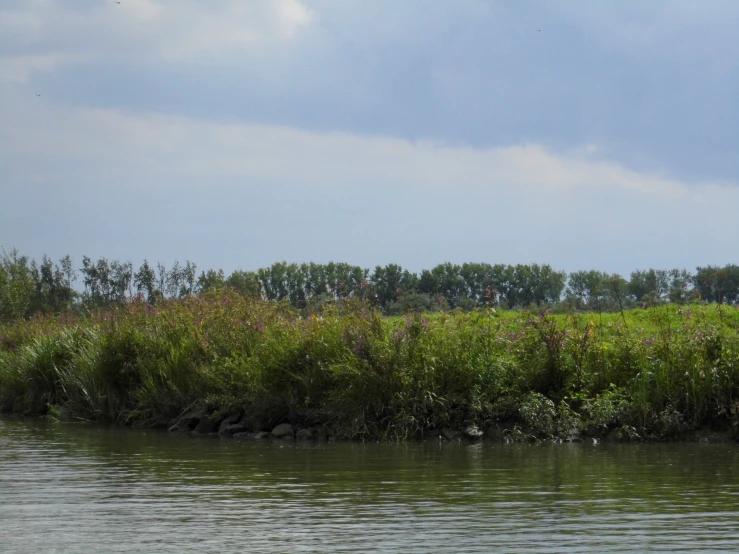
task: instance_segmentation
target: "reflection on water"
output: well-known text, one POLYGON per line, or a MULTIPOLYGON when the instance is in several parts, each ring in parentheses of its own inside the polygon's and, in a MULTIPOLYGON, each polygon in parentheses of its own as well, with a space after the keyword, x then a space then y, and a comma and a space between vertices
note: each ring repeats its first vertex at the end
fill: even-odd
POLYGON ((634 551, 739 551, 739 446, 726 444, 505 446, 498 444, 331 444, 255 443, 171 436, 161 433, 5 419, 0 421, 0 549, 4 552, 350 552, 480 552, 503 551, 555 552, 634 551))

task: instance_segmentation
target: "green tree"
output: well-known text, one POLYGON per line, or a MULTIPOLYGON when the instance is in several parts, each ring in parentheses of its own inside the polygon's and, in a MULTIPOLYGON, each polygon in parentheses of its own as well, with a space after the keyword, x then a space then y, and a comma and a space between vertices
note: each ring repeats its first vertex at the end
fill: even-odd
POLYGON ((383 267, 381 266, 376 266, 370 278, 373 293, 377 295, 377 299, 381 307, 386 308, 392 303, 397 302, 401 297, 414 291, 418 285, 418 279, 416 275, 404 269, 398 264, 389 264, 383 267))
POLYGON ((226 281, 225 274, 222 269, 216 270, 210 269, 206 272, 202 272, 198 278, 197 281, 196 289, 198 293, 205 293, 213 290, 217 290, 226 287, 226 281))
POLYGON ((12 321, 26 316, 35 292, 35 286, 28 258, 20 255, 15 247, 9 253, 3 250, 0 259, 0 318, 7 321, 12 321))
POLYGON ((138 271, 133 275, 133 282, 138 294, 146 294, 147 303, 154 304, 158 297, 157 282, 156 273, 153 267, 149 265, 147 260, 144 261, 138 271))
POLYGON ((623 293, 627 290, 628 284, 619 274, 609 274, 601 271, 589 270, 570 273, 566 295, 573 304, 580 309, 599 311, 618 309, 623 301, 623 293))
POLYGON ((735 303, 739 298, 739 266, 731 264, 724 267, 712 266, 698 267, 694 278, 695 288, 700 294, 701 298, 709 302, 724 303, 735 303))
POLYGON ((225 285, 236 290, 246 297, 249 298, 264 298, 263 293, 258 275, 254 272, 236 270, 227 278, 225 285))

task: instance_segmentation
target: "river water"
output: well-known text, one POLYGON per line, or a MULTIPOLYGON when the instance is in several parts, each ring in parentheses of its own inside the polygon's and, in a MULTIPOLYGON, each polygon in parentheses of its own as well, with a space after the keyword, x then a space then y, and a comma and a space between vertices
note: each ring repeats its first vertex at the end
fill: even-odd
POLYGON ((617 445, 613 444, 521 445, 441 443, 377 444, 253 442, 172 436, 165 433, 0 418, 0 552, 346 552, 459 553, 474 552, 739 551, 739 446, 732 444, 617 445))

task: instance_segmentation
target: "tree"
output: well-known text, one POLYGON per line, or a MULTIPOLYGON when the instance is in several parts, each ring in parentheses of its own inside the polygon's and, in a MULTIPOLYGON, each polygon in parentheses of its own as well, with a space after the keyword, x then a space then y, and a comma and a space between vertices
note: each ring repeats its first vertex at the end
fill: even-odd
POLYGON ((627 287, 627 283, 619 274, 609 274, 601 271, 589 270, 570 273, 566 295, 578 308, 598 311, 612 309, 618 309, 622 304, 622 296, 627 287))
POLYGON ((72 287, 72 283, 75 277, 74 272, 71 267, 71 260, 68 255, 60 260, 61 266, 53 262, 48 256, 44 255, 40 265, 32 261, 30 267, 35 290, 34 297, 28 309, 32 312, 51 313, 58 313, 70 309, 76 294, 72 287))
POLYGON ((146 299, 148 303, 153 304, 155 303, 158 296, 157 292, 156 271, 149 265, 147 260, 144 261, 139 270, 134 275, 134 285, 136 288, 138 294, 146 293, 146 299))
POLYGON ((166 298, 167 294, 168 282, 168 272, 165 265, 160 262, 157 262, 157 270, 156 287, 157 295, 162 298, 166 298))
POLYGON ((739 266, 730 264, 722 268, 717 266, 698 267, 694 279, 695 287, 700 294, 701 298, 709 302, 724 303, 735 303, 739 297, 739 266))
POLYGON ((210 269, 206 272, 202 272, 198 278, 196 287, 197 293, 205 293, 214 290, 220 289, 226 286, 226 281, 224 272, 222 269, 216 270, 210 269))
POLYGON ((432 279, 436 289, 433 293, 426 291, 421 291, 431 294, 437 294, 445 298, 451 307, 455 307, 460 299, 466 296, 467 287, 464 280, 461 275, 461 266, 447 262, 438 265, 431 270, 432 279))
POLYGON ((226 281, 225 285, 236 290, 246 297, 249 298, 263 298, 263 293, 258 275, 254 272, 237 270, 230 275, 226 281))
POLYGON ((687 302, 689 299, 690 291, 693 280, 693 276, 686 270, 673 269, 668 272, 669 286, 668 298, 670 302, 681 304, 687 302))
POLYGON ((115 303, 122 303, 126 301, 126 298, 132 295, 131 287, 133 272, 133 266, 131 262, 123 262, 113 261, 110 265, 110 293, 108 301, 115 303))
POLYGON ((511 265, 495 264, 492 269, 492 280, 494 284, 494 289, 498 291, 501 302, 505 301, 509 309, 513 309, 520 301, 519 296, 519 286, 520 276, 516 277, 515 267, 511 265))
POLYGON ((180 297, 192 296, 196 291, 197 280, 196 275, 197 265, 187 259, 185 266, 181 269, 182 281, 180 291, 180 297))
POLYGON ((171 297, 175 297, 179 296, 184 282, 184 276, 179 263, 176 259, 172 267, 166 274, 165 280, 166 280, 165 288, 167 296, 171 297))
POLYGON ((417 276, 402 268, 400 265, 391 263, 383 267, 378 265, 373 272, 370 278, 373 293, 377 295, 377 299, 381 307, 386 308, 392 303, 397 301, 403 296, 414 291, 417 286, 417 276))
POLYGON ((639 270, 632 272, 627 287, 629 294, 637 301, 642 301, 647 294, 653 299, 661 299, 667 297, 670 289, 669 284, 669 273, 664 270, 655 270, 650 268, 648 271, 639 270))
POLYGON ((0 258, 0 318, 7 321, 22 318, 26 315, 34 295, 35 289, 28 258, 20 255, 16 249, 12 249, 8 254, 4 249, 0 258))
POLYGON ((85 289, 83 300, 86 306, 90 308, 105 307, 113 303, 123 303, 131 292, 131 286, 133 274, 133 265, 129 262, 109 261, 105 258, 101 258, 95 263, 88 257, 84 255, 82 272, 85 289))

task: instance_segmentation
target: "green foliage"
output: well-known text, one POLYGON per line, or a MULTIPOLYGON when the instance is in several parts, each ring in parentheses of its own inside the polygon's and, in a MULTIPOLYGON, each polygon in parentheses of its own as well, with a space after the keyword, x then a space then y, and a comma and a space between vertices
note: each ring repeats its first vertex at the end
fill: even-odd
POLYGON ((0 261, 0 319, 8 321, 18 319, 25 315, 31 303, 34 293, 34 284, 28 258, 19 254, 14 248, 10 253, 3 251, 0 261))
POLYGON ((595 271, 578 271, 568 275, 545 264, 492 265, 487 263, 466 263, 461 266, 447 262, 416 274, 396 264, 378 266, 372 271, 348 264, 332 262, 325 264, 279 262, 255 271, 236 270, 228 278, 222 270, 209 269, 198 276, 194 262, 150 265, 146 259, 136 272, 131 262, 83 257, 81 269, 75 270, 68 255, 55 264, 45 255, 39 265, 14 251, 4 253, 0 265, 0 318, 6 321, 30 317, 36 313, 54 314, 115 309, 139 297, 152 305, 167 299, 188 297, 229 287, 248 298, 285 302, 307 313, 350 299, 363 299, 390 315, 419 310, 431 312, 452 308, 467 311, 485 307, 526 310, 542 313, 550 309, 555 313, 616 312, 640 306, 646 308, 669 303, 685 304, 690 302, 733 303, 739 301, 739 265, 698 267, 695 276, 683 269, 633 271, 628 282, 619 275, 595 271), (75 291, 74 284, 79 271, 84 292, 75 291))
POLYGON ((739 310, 732 308, 666 305, 611 315, 553 315, 483 310, 386 318, 359 298, 329 303, 318 313, 307 315, 283 303, 250 299, 227 287, 185 299, 160 300, 154 307, 142 299, 110 313, 95 313, 87 317, 39 318, 0 327, 0 407, 6 411, 135 424, 169 421, 194 404, 214 408, 236 407, 271 424, 286 421, 306 425, 331 425, 339 435, 358 439, 426 437, 444 427, 460 427, 473 423, 483 428, 506 419, 516 426, 510 437, 542 439, 575 436, 580 429, 630 438, 667 438, 707 424, 735 430, 739 425, 739 310))
POLYGON ((716 266, 698 267, 694 280, 696 290, 702 298, 710 302, 736 304, 739 300, 739 266, 730 264, 722 268, 716 266))

